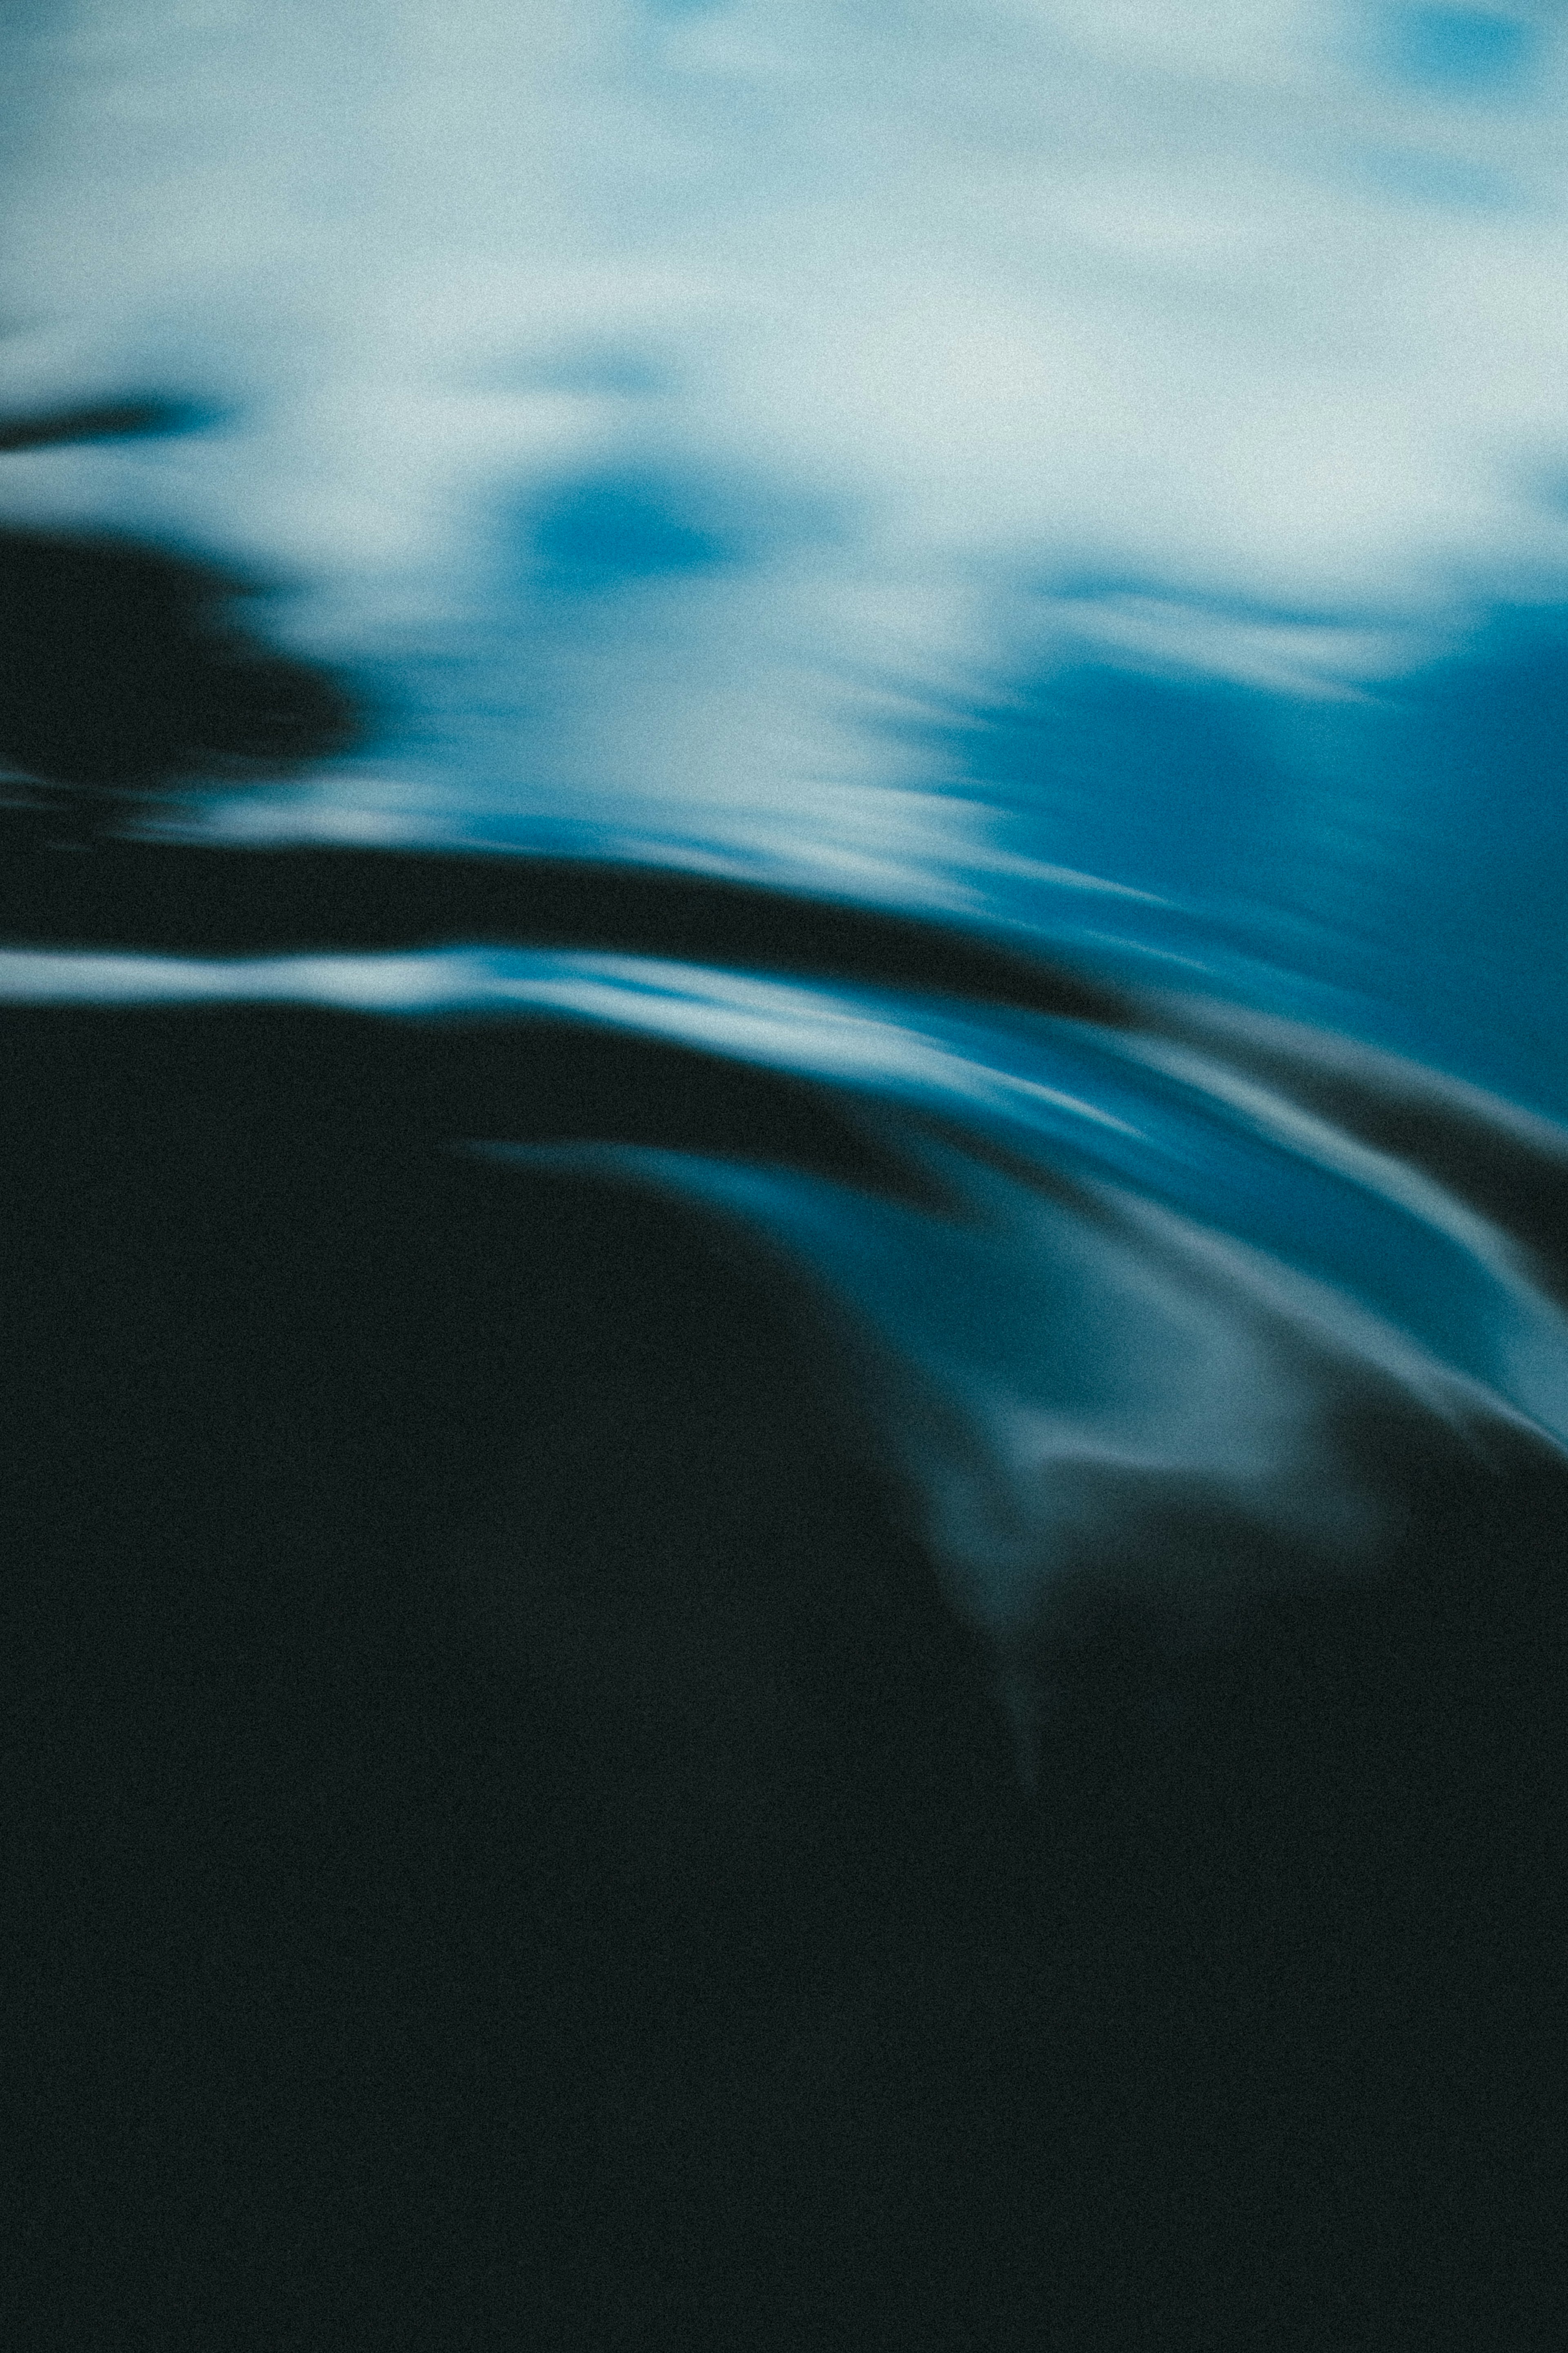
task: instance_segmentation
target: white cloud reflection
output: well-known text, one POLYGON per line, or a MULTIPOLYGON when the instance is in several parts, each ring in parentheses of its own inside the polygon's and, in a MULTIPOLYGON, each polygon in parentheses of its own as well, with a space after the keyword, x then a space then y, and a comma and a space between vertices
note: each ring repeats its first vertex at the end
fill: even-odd
MULTIPOLYGON (((1330 691, 1388 670, 1500 578, 1563 578, 1568 148, 1568 43, 1551 11, 1400 10, 1334 0, 1235 0, 1226 6, 918 0, 875 11, 831 0, 744 0, 709 7, 430 0, 389 10, 79 0, 24 14, 1 38, 27 136, 8 164, 0 397, 9 404, 158 380, 232 402, 228 428, 160 448, 40 452, 8 464, 10 512, 120 519, 299 566, 312 586, 292 625, 310 643, 427 659, 431 685, 510 565, 521 618, 487 659, 492 724, 461 747, 512 804, 584 803, 658 834, 682 800, 744 805, 908 773, 876 727, 872 674, 918 691, 965 681, 1008 651, 1099 642, 1122 658, 1330 691), (754 559, 721 581, 666 575, 567 617, 529 587, 516 520, 553 484, 605 468, 686 470, 759 519, 754 559), (1141 598, 1059 596, 1083 568, 1148 585, 1141 598)), ((408 766, 435 809, 452 744, 408 766)), ((458 700, 476 706, 469 643, 458 700)))

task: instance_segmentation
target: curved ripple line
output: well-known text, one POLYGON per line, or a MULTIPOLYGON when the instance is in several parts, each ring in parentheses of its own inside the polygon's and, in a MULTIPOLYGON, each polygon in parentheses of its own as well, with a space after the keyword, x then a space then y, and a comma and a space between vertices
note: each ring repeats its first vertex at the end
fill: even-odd
POLYGON ((463 1146, 512 1166, 611 1173, 679 1194, 770 1238, 831 1300, 864 1375, 859 1391, 956 1601, 1002 1642, 1037 1614, 1054 1587, 1133 1547, 1151 1514, 1220 1509, 1350 1562, 1364 1554, 1380 1524, 1379 1500, 1346 1467, 1333 1429, 1350 1397, 1379 1393, 1461 1432, 1504 1422, 1568 1452, 1568 1321, 1528 1249, 1434 1166, 1376 1142, 1301 1094, 1303 1073, 1353 1081, 1364 1103, 1418 1098, 1449 1132, 1482 1133, 1511 1162, 1568 1163, 1568 1133, 1456 1082, 1308 1029, 1182 1000, 1146 998, 1143 1025, 1118 1030, 1058 1015, 622 954, 455 946, 414 954, 213 959, 11 950, 0 954, 0 998, 36 1004, 286 1003, 413 1019, 476 1018, 586 1024, 805 1077, 832 1091, 933 1187, 941 1208, 919 1208, 791 1166, 595 1139, 525 1143, 493 1134, 463 1146))

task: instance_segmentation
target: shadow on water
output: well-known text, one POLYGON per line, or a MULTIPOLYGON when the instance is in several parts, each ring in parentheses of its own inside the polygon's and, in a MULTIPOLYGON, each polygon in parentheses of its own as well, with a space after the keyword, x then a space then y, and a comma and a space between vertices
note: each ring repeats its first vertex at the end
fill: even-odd
MULTIPOLYGON (((344 687, 321 670, 271 650, 243 625, 241 608, 258 590, 217 566, 135 542, 8 529, 0 533, 0 638, 6 648, 0 710, 5 797, 45 828, 79 836, 141 805, 148 795, 193 780, 236 784, 274 776, 345 750, 356 733, 356 712, 344 687)), ((53 420, 51 427, 0 433, 0 448, 103 433, 179 429, 178 414, 147 402, 53 420)))
MULTIPOLYGON (((234 580, 161 550, 7 534, 0 749, 22 780, 5 849, 5 1383, 11 1885, 24 1916, 16 2342, 283 2345, 952 2348, 1536 2345, 1549 2240, 1564 1537, 1562 1149, 1552 1122, 1363 1039, 1230 998, 1086 977, 1046 943, 623 868, 374 851, 247 849, 135 839, 120 798, 327 758, 353 733, 349 691, 240 630, 234 580)), ((1225 707, 1084 681, 1068 812, 1098 823, 1084 780, 1165 746, 1224 832, 1225 707)), ((1435 718, 1455 797, 1498 758, 1548 764, 1455 671, 1474 756, 1435 718)), ((1194 839, 1150 822, 1148 872, 1167 884, 1194 839)), ((1239 836, 1213 887, 1239 898, 1263 856, 1239 836)))

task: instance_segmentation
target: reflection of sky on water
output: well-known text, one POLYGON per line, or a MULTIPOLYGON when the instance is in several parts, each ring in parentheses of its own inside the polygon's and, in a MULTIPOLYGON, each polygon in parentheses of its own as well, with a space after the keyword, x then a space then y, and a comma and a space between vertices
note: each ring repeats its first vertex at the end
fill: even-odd
MULTIPOLYGON (((257 12, 214 0, 42 0, 0 33, 22 135, 7 158, 0 413, 154 396, 191 403, 192 430, 23 450, 4 459, 6 518, 119 527, 282 569, 300 584, 276 622, 298 649, 353 664, 384 712, 380 741, 327 773, 187 819, 232 835, 480 844, 724 872, 1010 933, 1142 986, 1236 1001, 1561 1117, 1568 1109, 1568 805, 1561 768, 1568 705, 1566 40, 1554 11, 1317 0, 912 0, 894 10, 783 0, 453 1, 377 15, 320 0, 257 12)), ((1127 1045, 997 1019, 957 1050, 931 1011, 653 968, 607 979, 593 1017, 764 1059, 987 1129, 1029 1100, 1088 1102, 1089 1164, 1067 1113, 1023 1119, 1025 1155, 1106 1192, 1098 1227, 973 1165, 952 1181, 972 1222, 925 1240, 921 1304, 889 1274, 908 1216, 784 1176, 687 1168, 682 1178, 787 1236, 944 1395, 1038 1546, 1040 1465, 1093 1454, 1203 1465, 1300 1461, 1312 1347, 1482 1391, 1563 1434, 1557 1325, 1491 1229, 1465 1224, 1435 1171, 1382 1164, 1127 1045), (1092 1322, 1121 1369, 1101 1377, 1040 1337, 1092 1322)))

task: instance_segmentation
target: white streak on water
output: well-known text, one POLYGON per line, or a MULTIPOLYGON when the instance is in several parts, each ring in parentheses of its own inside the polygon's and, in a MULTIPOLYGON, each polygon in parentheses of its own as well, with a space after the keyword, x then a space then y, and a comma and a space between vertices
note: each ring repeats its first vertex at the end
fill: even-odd
MULTIPOLYGON (((599 1142, 476 1141, 468 1148, 518 1166, 616 1174, 686 1195, 771 1237, 835 1300, 868 1368, 860 1395, 957 1600, 1001 1641, 1042 1608, 1054 1585, 1125 1552, 1150 1514, 1215 1506, 1351 1560, 1378 1526, 1376 1500, 1351 1485, 1330 1437, 1331 1417, 1357 1389, 1383 1390, 1460 1430, 1504 1421, 1568 1452, 1568 1323, 1510 1238, 1426 1169, 1373 1148, 1222 1058, 1140 1033, 900 993, 782 980, 661 960, 585 952, 456 949, 411 955, 219 960, 11 950, 0 954, 0 999, 15 1004, 283 1004, 396 1017, 584 1021, 808 1077, 837 1092, 937 1186, 948 1208, 929 1211, 784 1166, 599 1142)), ((1568 1135, 1497 1106, 1506 1149, 1568 1156, 1568 1135)), ((1404 1066, 1373 1058, 1385 1092, 1398 1093, 1404 1066)), ((1487 1098, 1458 1090, 1467 1120, 1484 1123, 1487 1098)), ((1443 1082, 1417 1071, 1405 1082, 1442 1099, 1443 1082)), ((1137 1574, 1160 1583, 1158 1546, 1137 1574)))

